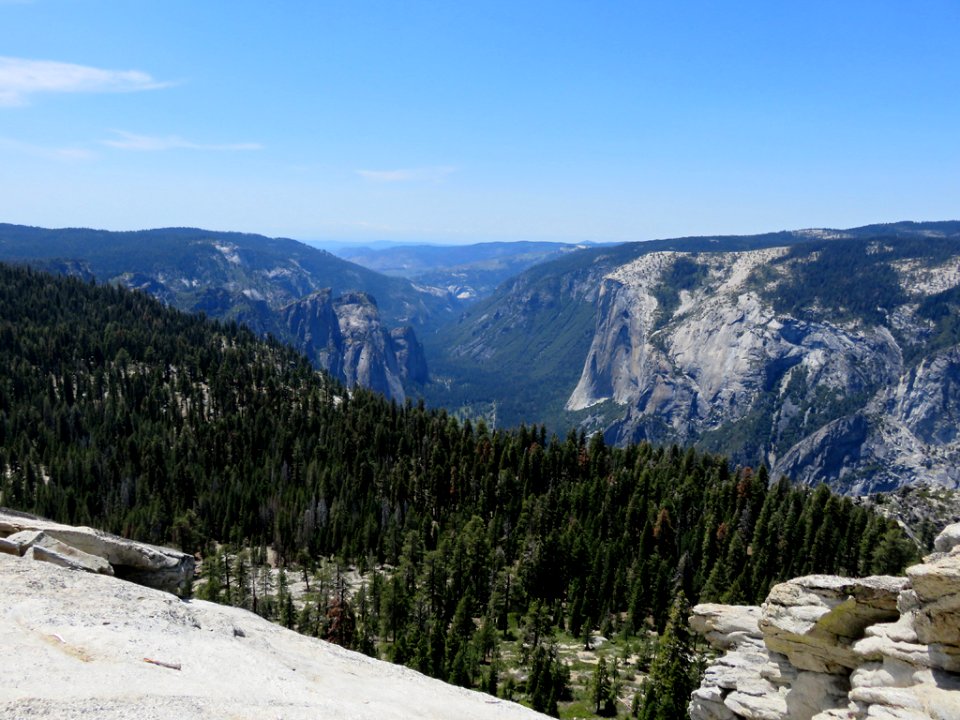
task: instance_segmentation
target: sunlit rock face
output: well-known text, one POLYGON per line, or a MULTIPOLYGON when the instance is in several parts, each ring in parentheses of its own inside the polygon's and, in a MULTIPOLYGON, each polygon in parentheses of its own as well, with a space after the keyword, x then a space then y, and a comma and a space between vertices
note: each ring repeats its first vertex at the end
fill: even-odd
POLYGON ((946 528, 936 540, 936 552, 908 570, 905 578, 879 577, 852 579, 821 575, 799 578, 774 586, 761 608, 708 604, 695 606, 690 622, 693 629, 703 634, 714 648, 724 653, 709 666, 701 686, 693 694, 689 708, 692 720, 812 720, 887 718, 895 720, 944 720, 960 717, 960 523, 946 528))
POLYGON ((842 492, 857 494, 917 482, 960 487, 960 349, 954 346, 932 350, 918 360, 909 344, 931 332, 930 322, 917 314, 918 301, 960 281, 953 262, 932 282, 920 267, 903 263, 895 268, 906 300, 881 322, 868 322, 834 308, 811 308, 800 317, 776 310, 777 285, 798 274, 809 258, 793 259, 786 247, 739 252, 689 253, 670 251, 648 253, 606 274, 599 286, 595 333, 578 382, 565 404, 568 411, 581 411, 607 402, 623 406, 623 416, 606 429, 608 441, 698 442, 725 453, 734 448, 745 462, 767 464, 774 478, 784 474, 802 483, 826 482, 842 492))
POLYGON ((336 297, 328 290, 320 290, 285 306, 280 311, 283 334, 293 339, 293 344, 320 368, 351 387, 358 385, 380 392, 392 399, 404 401, 410 383, 425 383, 429 378, 423 350, 411 327, 388 329, 383 323, 376 301, 366 293, 352 292, 336 297))
POLYGON ((74 570, 119 577, 144 586, 175 593, 188 593, 194 572, 194 558, 187 553, 134 541, 91 528, 65 525, 25 513, 0 508, 0 553, 51 564, 74 570))

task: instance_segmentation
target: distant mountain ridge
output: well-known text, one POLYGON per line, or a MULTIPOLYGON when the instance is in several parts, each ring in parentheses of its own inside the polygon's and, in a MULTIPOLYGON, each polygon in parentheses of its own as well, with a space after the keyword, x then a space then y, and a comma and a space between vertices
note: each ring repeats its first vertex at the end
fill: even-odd
POLYGON ((392 343, 383 340, 394 330, 402 331, 406 355, 423 357, 414 333, 400 330, 405 326, 419 328, 453 315, 458 301, 443 290, 415 286, 406 279, 382 275, 295 240, 240 233, 181 228, 118 232, 83 229, 44 229, 0 223, 0 260, 28 263, 42 269, 96 279, 144 291, 183 311, 205 313, 214 318, 239 321, 263 335, 270 333, 298 347, 321 368, 348 383, 359 382, 400 400, 407 396, 401 376, 424 378, 425 372, 401 373, 392 343), (283 318, 284 309, 319 291, 329 290, 333 297, 356 291, 366 295, 368 328, 352 323, 350 333, 338 333, 340 345, 331 351, 325 341, 316 347, 283 318), (375 358, 359 347, 381 347, 375 358), (342 361, 351 357, 360 364, 362 355, 363 370, 342 361))
POLYGON ((590 246, 590 243, 576 244, 552 242, 515 241, 442 246, 428 245, 405 245, 382 248, 352 247, 346 246, 335 249, 335 254, 369 268, 395 277, 405 277, 418 283, 444 288, 462 301, 471 301, 487 297, 503 282, 532 266, 590 246))

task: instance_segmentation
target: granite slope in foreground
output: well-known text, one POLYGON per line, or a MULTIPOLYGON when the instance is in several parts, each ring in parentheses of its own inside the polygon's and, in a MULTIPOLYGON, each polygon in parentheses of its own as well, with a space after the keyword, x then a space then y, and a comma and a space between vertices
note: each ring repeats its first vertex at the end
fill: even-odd
POLYGON ((454 718, 466 720, 532 720, 545 717, 521 706, 440 682, 403 667, 392 665, 289 631, 246 611, 195 600, 184 603, 173 595, 106 576, 71 570, 0 553, 0 646, 6 659, 0 672, 0 717, 11 720, 20 718, 101 719, 126 718, 163 719, 228 718, 232 720, 343 718, 395 720, 418 718, 454 718))

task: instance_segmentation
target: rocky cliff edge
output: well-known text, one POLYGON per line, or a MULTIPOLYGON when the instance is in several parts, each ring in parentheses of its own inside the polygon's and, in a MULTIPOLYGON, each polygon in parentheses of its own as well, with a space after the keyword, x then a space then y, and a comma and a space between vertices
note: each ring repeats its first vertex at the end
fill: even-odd
POLYGON ((694 692, 689 708, 691 720, 833 720, 844 719, 925 720, 955 720, 960 717, 960 523, 947 527, 937 538, 934 553, 906 571, 906 577, 881 576, 856 579, 819 575, 797 578, 773 587, 762 607, 702 604, 695 607, 689 624, 723 654, 709 665, 700 688, 694 692))

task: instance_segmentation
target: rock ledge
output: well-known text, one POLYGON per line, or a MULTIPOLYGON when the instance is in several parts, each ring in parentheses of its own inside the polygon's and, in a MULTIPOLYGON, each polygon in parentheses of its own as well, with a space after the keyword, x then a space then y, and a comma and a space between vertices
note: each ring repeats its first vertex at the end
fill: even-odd
POLYGON ((946 528, 936 540, 937 552, 907 570, 907 577, 874 577, 855 579, 816 575, 799 578, 774 586, 762 607, 741 607, 706 604, 695 606, 690 627, 704 635, 714 648, 725 653, 709 666, 701 686, 693 694, 689 708, 691 720, 880 720, 957 720, 960 713, 960 523, 946 528))
POLYGON ((182 552, 128 540, 93 528, 68 526, 25 513, 0 508, 0 553, 48 562, 73 569, 114 576, 145 586, 178 594, 188 593, 194 573, 194 557, 182 552))

